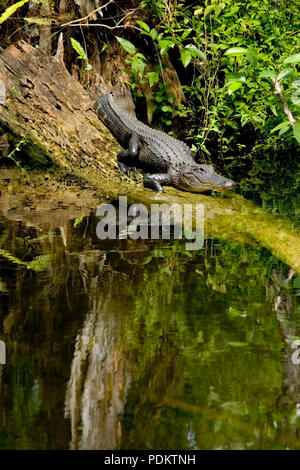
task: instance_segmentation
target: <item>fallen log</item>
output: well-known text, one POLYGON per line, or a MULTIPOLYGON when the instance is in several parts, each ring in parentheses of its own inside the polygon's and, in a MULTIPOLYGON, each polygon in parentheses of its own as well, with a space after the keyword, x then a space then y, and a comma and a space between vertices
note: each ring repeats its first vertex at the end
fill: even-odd
POLYGON ((62 62, 54 57, 47 56, 38 48, 34 48, 22 40, 16 45, 12 45, 0 53, 0 78, 6 88, 6 99, 0 100, 0 130, 3 134, 7 132, 17 138, 24 137, 30 139, 30 145, 24 150, 34 159, 41 160, 46 158, 61 167, 66 168, 72 173, 79 174, 84 177, 88 173, 95 173, 100 174, 107 178, 113 178, 116 174, 116 168, 115 155, 118 147, 110 133, 100 122, 93 110, 93 104, 84 88, 70 75, 62 62))

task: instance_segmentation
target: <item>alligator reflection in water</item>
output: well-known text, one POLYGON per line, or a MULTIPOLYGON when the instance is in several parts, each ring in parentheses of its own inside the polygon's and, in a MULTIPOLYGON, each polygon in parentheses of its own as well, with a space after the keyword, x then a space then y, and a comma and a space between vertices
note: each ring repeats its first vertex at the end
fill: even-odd
POLYGON ((0 448, 65 448, 82 449, 147 448, 151 449, 278 448, 300 448, 298 408, 299 399, 298 370, 291 362, 288 340, 299 335, 299 287, 296 274, 283 286, 282 282, 288 278, 289 268, 261 247, 209 239, 201 252, 186 252, 184 242, 99 241, 95 234, 96 220, 92 214, 82 217, 69 211, 67 215, 78 219, 67 221, 57 217, 57 206, 48 211, 44 220, 41 211, 37 221, 43 232, 33 228, 36 210, 17 209, 18 202, 14 199, 14 210, 6 211, 6 218, 1 220, 1 248, 14 255, 14 259, 3 258, 1 265, 0 338, 7 346, 7 364, 3 367, 0 382, 0 448), (55 254, 55 259, 41 271, 34 271, 16 263, 17 259, 27 260, 42 255, 55 254))

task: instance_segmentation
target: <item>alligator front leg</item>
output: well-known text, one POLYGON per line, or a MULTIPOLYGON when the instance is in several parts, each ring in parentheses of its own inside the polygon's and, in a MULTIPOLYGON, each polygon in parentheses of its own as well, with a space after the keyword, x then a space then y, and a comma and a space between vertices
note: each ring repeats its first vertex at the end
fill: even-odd
POLYGON ((135 168, 135 159, 130 155, 129 151, 125 150, 121 150, 117 156, 118 164, 120 171, 125 174, 129 175, 130 171, 134 170, 135 168))
POLYGON ((135 133, 133 133, 129 141, 129 146, 128 150, 124 150, 120 151, 117 157, 119 167, 122 173, 129 174, 131 170, 135 170, 138 162, 138 157, 140 145, 139 136, 135 133))
POLYGON ((150 175, 144 178, 144 187, 152 189, 159 192, 163 192, 164 190, 162 186, 163 185, 169 185, 170 183, 170 179, 168 175, 163 173, 161 174, 156 174, 150 175))

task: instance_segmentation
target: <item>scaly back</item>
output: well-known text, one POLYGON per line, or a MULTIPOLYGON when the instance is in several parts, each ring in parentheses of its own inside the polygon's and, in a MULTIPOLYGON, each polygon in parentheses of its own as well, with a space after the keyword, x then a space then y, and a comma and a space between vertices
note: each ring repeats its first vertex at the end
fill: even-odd
POLYGON ((194 163, 192 153, 187 145, 183 142, 165 133, 151 128, 138 120, 122 108, 114 99, 111 93, 107 93, 96 100, 95 105, 97 113, 101 121, 107 126, 118 141, 124 148, 128 148, 129 140, 133 132, 139 136, 142 142, 147 144, 150 150, 158 157, 162 158, 170 163, 174 162, 174 156, 178 165, 183 164, 194 163))

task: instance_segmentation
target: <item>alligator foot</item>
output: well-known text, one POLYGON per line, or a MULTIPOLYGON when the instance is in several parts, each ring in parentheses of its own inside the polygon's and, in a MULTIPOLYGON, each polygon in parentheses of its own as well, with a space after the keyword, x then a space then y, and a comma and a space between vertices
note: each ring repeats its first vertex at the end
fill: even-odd
POLYGON ((153 174, 155 175, 150 175, 144 178, 144 187, 152 189, 159 192, 164 192, 164 190, 162 186, 162 184, 168 184, 168 179, 166 175, 164 174, 153 174))
POLYGON ((136 166, 137 160, 135 154, 130 152, 130 151, 124 149, 119 152, 119 153, 117 157, 118 163, 118 165, 122 173, 127 173, 125 174, 129 175, 130 171, 136 170, 136 166))
POLYGON ((136 171, 136 167, 132 167, 128 166, 121 162, 118 162, 118 165, 120 170, 122 174, 127 174, 125 175, 129 176, 131 171, 136 171))

